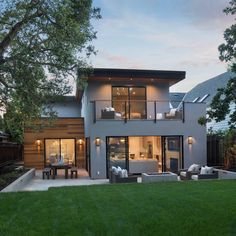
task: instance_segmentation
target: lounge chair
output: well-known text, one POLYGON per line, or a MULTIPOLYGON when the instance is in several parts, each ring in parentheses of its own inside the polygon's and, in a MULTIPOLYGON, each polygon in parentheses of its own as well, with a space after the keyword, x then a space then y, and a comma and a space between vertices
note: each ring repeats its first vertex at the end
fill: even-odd
POLYGON ((205 166, 207 167, 203 167, 202 166, 201 171, 200 173, 196 175, 192 175, 191 178, 191 179, 195 180, 210 179, 218 179, 218 177, 219 175, 217 170, 212 167, 209 167, 205 166))
POLYGON ((115 173, 111 170, 109 170, 109 182, 112 183, 127 183, 136 182, 137 184, 137 176, 129 175, 127 176, 129 177, 120 177, 120 175, 115 173))
POLYGON ((191 180, 192 175, 196 175, 200 174, 200 165, 194 164, 192 165, 187 169, 183 169, 179 170, 179 175, 181 180, 191 180))

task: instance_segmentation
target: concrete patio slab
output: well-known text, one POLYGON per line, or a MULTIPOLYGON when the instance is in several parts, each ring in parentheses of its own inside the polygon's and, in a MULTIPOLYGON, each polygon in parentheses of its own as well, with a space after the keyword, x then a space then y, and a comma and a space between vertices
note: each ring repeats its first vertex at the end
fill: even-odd
POLYGON ((65 179, 63 173, 59 172, 57 177, 55 178, 57 179, 42 179, 42 171, 36 171, 35 177, 26 185, 20 190, 18 191, 46 191, 51 187, 73 186, 91 185, 102 184, 108 184, 110 180, 106 179, 98 179, 94 180, 90 178, 84 170, 79 170, 79 174, 80 173, 77 179, 65 179))

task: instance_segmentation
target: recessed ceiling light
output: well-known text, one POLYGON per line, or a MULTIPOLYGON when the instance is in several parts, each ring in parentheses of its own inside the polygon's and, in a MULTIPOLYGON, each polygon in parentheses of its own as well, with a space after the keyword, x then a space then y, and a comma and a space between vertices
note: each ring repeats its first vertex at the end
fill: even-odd
POLYGON ((109 80, 111 80, 110 76, 108 79, 109 80))
POLYGON ((132 77, 130 80, 132 81, 132 77))

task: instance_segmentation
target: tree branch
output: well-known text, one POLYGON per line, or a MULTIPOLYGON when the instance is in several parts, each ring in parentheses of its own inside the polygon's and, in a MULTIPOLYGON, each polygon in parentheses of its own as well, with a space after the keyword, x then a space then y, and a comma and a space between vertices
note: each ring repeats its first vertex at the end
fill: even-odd
MULTIPOLYGON (((28 16, 28 12, 26 12, 22 20, 16 23, 11 29, 8 33, 0 43, 0 61, 3 60, 3 55, 5 51, 10 44, 12 40, 16 37, 17 34, 21 29, 23 25, 28 23, 31 20, 35 18, 40 17, 43 15, 43 12, 39 10, 36 11, 36 12, 31 15, 28 16)), ((37 5, 38 3, 38 1, 36 1, 32 0, 30 4, 34 4, 37 5)))

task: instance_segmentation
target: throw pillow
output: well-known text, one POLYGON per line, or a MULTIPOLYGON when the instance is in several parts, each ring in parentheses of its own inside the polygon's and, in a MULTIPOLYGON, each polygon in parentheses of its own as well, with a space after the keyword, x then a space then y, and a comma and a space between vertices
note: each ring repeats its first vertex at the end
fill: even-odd
POLYGON ((122 170, 124 171, 124 178, 128 178, 128 173, 126 169, 122 170))
POLYGON ((188 169, 188 171, 191 171, 189 172, 194 171, 195 167, 195 164, 192 164, 188 169))
POLYGON ((206 167, 201 167, 200 175, 201 174, 207 174, 207 170, 206 167))
POLYGON ((193 171, 199 172, 200 166, 201 165, 195 164, 194 165, 194 170, 193 171))

